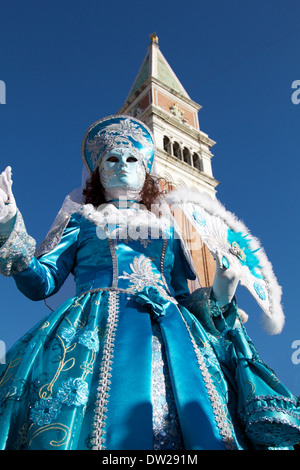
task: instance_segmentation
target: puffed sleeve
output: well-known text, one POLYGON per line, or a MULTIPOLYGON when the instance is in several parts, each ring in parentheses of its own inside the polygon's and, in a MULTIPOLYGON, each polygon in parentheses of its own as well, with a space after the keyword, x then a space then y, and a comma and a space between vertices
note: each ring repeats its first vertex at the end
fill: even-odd
POLYGON ((12 275, 18 288, 24 295, 32 300, 42 300, 56 293, 62 285, 69 274, 72 270, 76 256, 79 227, 78 223, 75 218, 71 218, 63 233, 59 243, 53 250, 45 254, 38 259, 34 256, 35 248, 35 242, 27 233, 24 224, 17 240, 17 234, 14 234, 14 230, 5 244, 0 250, 0 266, 2 265, 6 271, 6 275, 12 275), (7 253, 10 246, 11 254, 7 253), (9 247, 4 248, 8 243, 9 247))

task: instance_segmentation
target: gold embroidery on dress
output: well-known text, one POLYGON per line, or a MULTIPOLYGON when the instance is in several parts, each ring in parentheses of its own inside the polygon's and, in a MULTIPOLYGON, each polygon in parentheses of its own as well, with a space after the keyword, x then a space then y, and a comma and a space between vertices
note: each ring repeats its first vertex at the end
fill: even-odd
POLYGON ((66 444, 70 439, 71 435, 69 427, 61 423, 53 423, 41 427, 34 432, 28 446, 30 447, 33 440, 40 434, 44 432, 53 430, 57 431, 61 431, 63 432, 63 436, 61 440, 57 441, 53 440, 50 441, 50 445, 56 447, 66 444))

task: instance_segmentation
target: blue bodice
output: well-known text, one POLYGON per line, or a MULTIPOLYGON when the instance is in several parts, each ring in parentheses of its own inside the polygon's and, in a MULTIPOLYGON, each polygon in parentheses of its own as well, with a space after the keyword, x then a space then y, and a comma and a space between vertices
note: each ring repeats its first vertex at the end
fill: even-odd
POLYGON ((102 289, 119 289, 133 294, 147 286, 154 286, 165 298, 172 297, 184 299, 189 293, 186 279, 195 279, 195 275, 185 258, 180 239, 176 238, 174 228, 170 227, 155 238, 140 238, 135 240, 128 237, 124 239, 119 237, 117 232, 110 234, 78 214, 73 214, 63 233, 59 244, 50 252, 37 259, 33 257, 27 268, 14 276, 16 282, 20 290, 31 299, 39 300, 52 295, 59 290, 69 273, 74 275, 77 295, 93 290, 102 289))

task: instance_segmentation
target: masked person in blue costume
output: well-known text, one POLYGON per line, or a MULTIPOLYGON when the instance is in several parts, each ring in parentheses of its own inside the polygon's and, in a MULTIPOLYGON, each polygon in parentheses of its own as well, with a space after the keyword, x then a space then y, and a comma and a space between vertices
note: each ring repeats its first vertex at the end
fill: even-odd
POLYGON ((44 242, 36 249, 35 242, 27 233, 12 193, 11 168, 7 168, 0 176, 0 270, 3 275, 13 277, 19 290, 32 300, 42 300, 56 293, 71 272, 75 278, 76 295, 63 303, 56 311, 52 312, 16 343, 6 355, 6 364, 0 365, 0 448, 27 450, 90 450, 206 450, 290 448, 300 440, 300 416, 297 400, 280 382, 258 355, 240 319, 234 294, 239 280, 238 272, 228 262, 223 265, 218 262, 213 287, 197 289, 191 296, 187 281, 196 277, 188 250, 172 218, 161 212, 163 197, 157 182, 150 174, 154 157, 154 145, 151 133, 142 122, 127 116, 110 116, 94 123, 85 134, 82 146, 83 160, 91 176, 82 194, 75 191, 67 197, 44 242))

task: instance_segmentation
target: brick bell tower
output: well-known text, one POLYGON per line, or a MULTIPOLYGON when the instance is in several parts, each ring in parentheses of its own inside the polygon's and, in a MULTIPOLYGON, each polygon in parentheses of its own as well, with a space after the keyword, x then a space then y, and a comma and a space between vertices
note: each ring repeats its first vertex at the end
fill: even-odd
MULTIPOLYGON (((180 82, 160 50, 156 33, 150 36, 150 42, 148 50, 124 104, 118 113, 125 114, 135 117, 143 122, 152 130, 156 146, 156 157, 155 170, 157 174, 168 181, 168 189, 174 189, 185 188, 207 193, 210 197, 215 198, 218 182, 213 177, 211 161, 213 155, 210 149, 215 143, 200 129, 198 115, 201 106, 192 100, 180 82)), ((212 285, 215 269, 215 263, 210 253, 183 214, 175 213, 175 217, 180 226, 188 245, 192 246, 191 252, 199 280, 202 286, 212 285)), ((191 290, 198 286, 194 283, 190 283, 191 290)))

